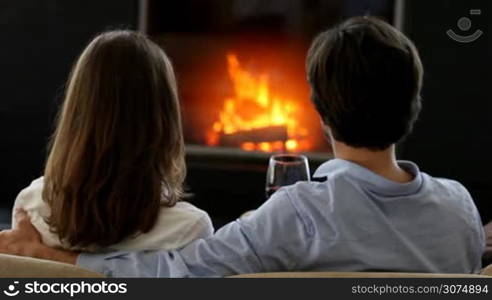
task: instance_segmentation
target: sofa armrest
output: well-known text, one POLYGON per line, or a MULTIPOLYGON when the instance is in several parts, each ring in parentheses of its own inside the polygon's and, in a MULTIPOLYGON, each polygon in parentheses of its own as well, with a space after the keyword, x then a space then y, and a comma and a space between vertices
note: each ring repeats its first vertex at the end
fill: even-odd
POLYGON ((0 254, 0 278, 104 278, 102 274, 97 273, 72 265, 68 264, 33 258, 9 255, 4 254, 0 254))

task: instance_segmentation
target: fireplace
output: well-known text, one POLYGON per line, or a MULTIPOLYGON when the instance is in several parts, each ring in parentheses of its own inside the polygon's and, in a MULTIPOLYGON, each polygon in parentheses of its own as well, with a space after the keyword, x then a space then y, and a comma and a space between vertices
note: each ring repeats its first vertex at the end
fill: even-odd
POLYGON ((329 148, 325 142, 319 128, 319 119, 309 100, 309 90, 304 69, 305 53, 308 45, 306 41, 292 41, 265 34, 253 36, 248 34, 248 40, 240 41, 244 34, 238 36, 192 35, 167 34, 156 38, 166 49, 174 62, 178 79, 183 111, 184 131, 187 144, 211 148, 226 148, 239 150, 243 152, 304 152, 308 151, 329 152, 329 148))
POLYGON ((325 155, 331 152, 320 129, 320 120, 310 102, 310 93, 304 67, 306 53, 311 40, 316 33, 331 26, 345 16, 371 14, 380 16, 394 22, 395 1, 387 0, 380 1, 342 0, 326 1, 304 0, 181 0, 172 2, 160 1, 146 1, 145 29, 158 44, 162 45, 174 63, 182 105, 185 140, 190 149, 201 152, 232 153, 236 155, 258 155, 276 152, 301 152, 312 156, 320 153, 325 155))

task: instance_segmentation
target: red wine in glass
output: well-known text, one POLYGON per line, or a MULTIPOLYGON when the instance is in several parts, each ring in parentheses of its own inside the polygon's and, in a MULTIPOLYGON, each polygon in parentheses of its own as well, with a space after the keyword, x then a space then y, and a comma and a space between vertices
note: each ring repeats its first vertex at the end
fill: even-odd
POLYGON ((270 157, 268 171, 267 169, 266 190, 266 195, 267 199, 283 186, 291 185, 299 181, 309 181, 310 177, 309 164, 306 156, 297 154, 277 154, 270 157))

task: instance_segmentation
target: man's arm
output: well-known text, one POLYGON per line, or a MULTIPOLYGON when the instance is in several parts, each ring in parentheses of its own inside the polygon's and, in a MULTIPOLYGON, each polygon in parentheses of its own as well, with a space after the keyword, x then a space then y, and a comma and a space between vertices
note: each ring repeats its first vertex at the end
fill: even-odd
POLYGON ((302 220, 289 198, 286 191, 280 190, 252 214, 224 226, 211 237, 197 240, 179 250, 167 251, 120 252, 102 254, 89 254, 83 253, 78 257, 77 265, 112 277, 220 277, 238 274, 272 271, 279 271, 292 270, 298 268, 300 263, 310 261, 306 254, 313 234, 311 230, 306 230, 306 220, 302 220))
POLYGON ((79 253, 75 252, 58 249, 49 247, 41 243, 41 246, 35 250, 35 254, 31 256, 37 258, 56 261, 69 264, 74 264, 75 266, 79 253))
POLYGON ((98 272, 110 277, 220 277, 233 274, 261 272, 264 268, 261 259, 256 253, 248 237, 243 231, 243 221, 237 221, 223 227, 213 236, 209 238, 196 240, 182 249, 169 251, 114 252, 105 254, 93 254, 83 253, 78 257, 77 264, 81 267, 98 272))
MULTIPOLYGON (((251 215, 230 223, 222 228, 209 238, 196 240, 182 249, 166 251, 115 252, 102 254, 74 253, 49 248, 40 243, 40 237, 36 242, 31 242, 32 252, 19 252, 11 254, 25 255, 71 263, 75 263, 81 267, 113 277, 219 277, 237 274, 270 271, 282 271, 296 269, 298 263, 310 260, 306 255, 312 235, 312 231, 306 229, 306 220, 302 220, 289 198, 286 191, 280 189, 264 204, 251 215)), ((5 252, 1 245, 3 242, 0 236, 0 252, 5 252)), ((22 242, 21 248, 25 246, 27 242, 22 242)))
POLYGON ((40 235, 31 223, 27 214, 22 210, 17 210, 13 212, 15 213, 14 219, 16 223, 12 230, 0 231, 0 253, 32 257, 57 261, 71 264, 75 264, 77 259, 78 253, 51 248, 42 243, 40 235))

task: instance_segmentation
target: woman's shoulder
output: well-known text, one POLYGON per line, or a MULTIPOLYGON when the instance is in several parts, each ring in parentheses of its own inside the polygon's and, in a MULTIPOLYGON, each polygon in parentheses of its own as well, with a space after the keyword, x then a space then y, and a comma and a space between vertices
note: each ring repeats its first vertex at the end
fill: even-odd
POLYGON ((206 238, 212 235, 214 230, 210 217, 207 213, 188 202, 181 201, 170 207, 162 206, 160 210, 158 218, 154 226, 149 232, 139 234, 135 237, 131 237, 111 247, 111 250, 168 250, 177 249, 183 247, 197 239, 206 238))
POLYGON ((44 182, 43 177, 40 177, 31 182, 31 184, 22 190, 17 197, 14 205, 12 217, 12 227, 14 227, 16 222, 14 213, 16 209, 21 208, 27 213, 30 218, 30 221, 40 234, 44 243, 49 246, 56 247, 62 246, 57 236, 51 232, 49 226, 46 222, 45 219, 50 216, 51 212, 49 205, 43 201, 42 196, 44 182))
POLYGON ((163 213, 171 213, 175 214, 176 213, 193 216, 208 216, 208 214, 203 210, 186 201, 178 201, 174 206, 170 207, 165 207, 160 211, 163 213))
POLYGON ((212 227, 210 218, 207 212, 199 208, 188 202, 184 201, 178 201, 175 205, 171 207, 167 207, 163 206, 160 211, 158 220, 156 224, 157 226, 165 224, 173 224, 177 227, 181 226, 186 227, 200 226, 212 227))
POLYGON ((34 206, 40 205, 43 203, 42 198, 42 194, 44 183, 43 177, 40 177, 32 181, 30 185, 20 191, 15 201, 14 207, 22 206, 26 210, 28 205, 29 207, 34 206))

